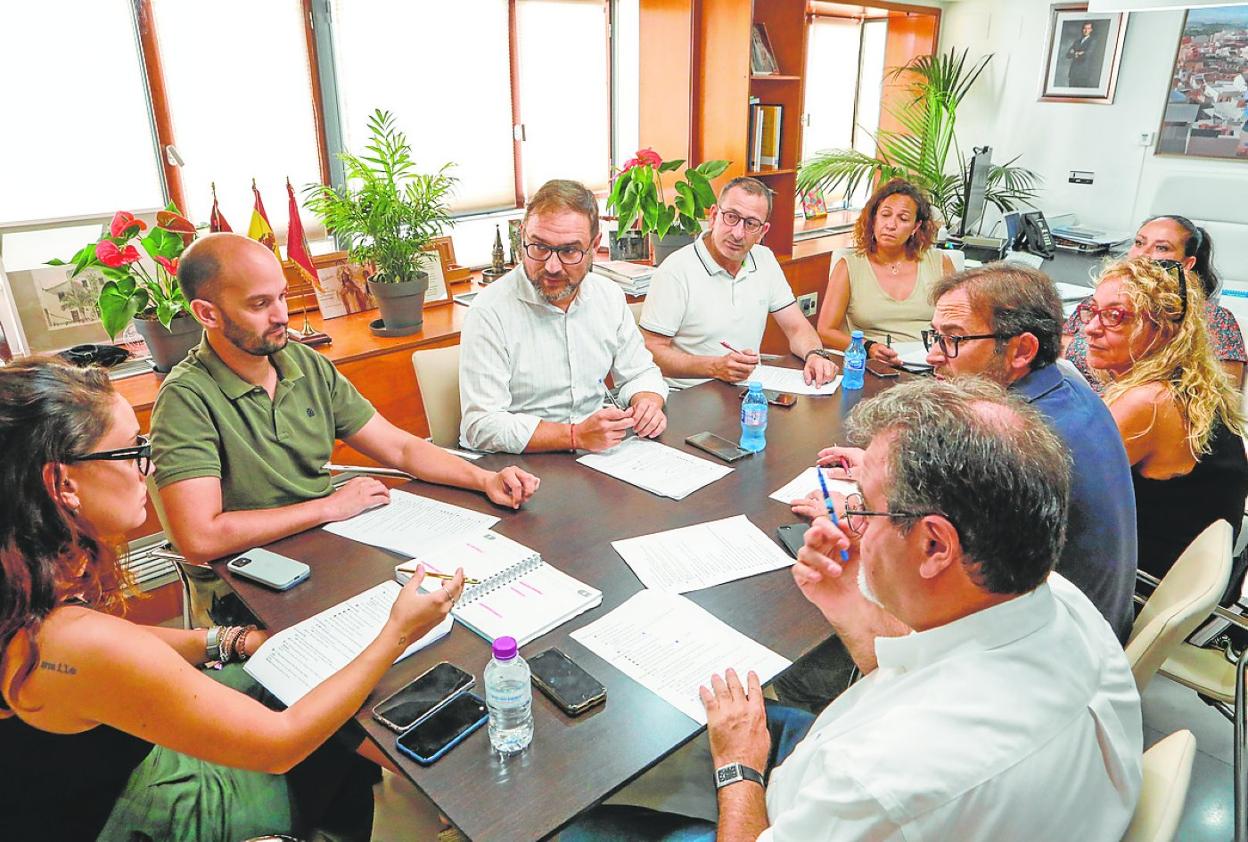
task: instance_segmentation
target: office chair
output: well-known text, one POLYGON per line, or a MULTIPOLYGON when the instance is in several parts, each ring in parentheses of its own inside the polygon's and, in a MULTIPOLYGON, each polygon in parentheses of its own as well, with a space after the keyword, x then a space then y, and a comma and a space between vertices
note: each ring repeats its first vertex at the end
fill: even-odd
POLYGON ((1196 748, 1195 737, 1187 730, 1180 730, 1166 737, 1151 747, 1143 756, 1143 777, 1140 799, 1127 832, 1123 837, 1123 842, 1170 842, 1174 837, 1185 805, 1196 748))
POLYGON ((1231 567, 1231 527, 1224 519, 1212 524, 1193 540, 1148 599, 1135 621, 1126 648, 1126 653, 1141 694, 1163 663, 1182 645, 1184 640, 1213 610, 1228 585, 1231 567))
MULTIPOLYGON (((204 628, 214 625, 210 612, 214 605, 233 593, 229 588, 209 567, 192 563, 179 556, 168 556, 183 588, 183 625, 185 629, 204 628)), ((149 496, 169 545, 176 552, 168 525, 167 515, 153 478, 150 474, 145 478, 149 496)))
POLYGON ((461 415, 459 387, 459 345, 416 351, 411 356, 433 443, 440 446, 453 448, 458 446, 461 415))
POLYGON ((629 303, 628 306, 634 318, 635 322, 639 324, 644 306, 644 301, 640 302, 629 303))

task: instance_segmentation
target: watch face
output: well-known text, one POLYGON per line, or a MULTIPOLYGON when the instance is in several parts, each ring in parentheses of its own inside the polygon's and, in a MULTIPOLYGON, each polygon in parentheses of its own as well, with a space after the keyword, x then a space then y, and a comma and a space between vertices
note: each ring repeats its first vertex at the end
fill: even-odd
POLYGON ((716 781, 719 786, 738 780, 741 778, 739 767, 735 764, 722 767, 716 770, 716 781))

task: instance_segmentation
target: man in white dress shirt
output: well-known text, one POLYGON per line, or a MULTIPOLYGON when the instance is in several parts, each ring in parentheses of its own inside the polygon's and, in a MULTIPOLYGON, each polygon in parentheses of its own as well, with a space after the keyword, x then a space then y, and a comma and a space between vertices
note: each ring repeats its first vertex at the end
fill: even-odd
POLYGON ((825 356, 819 334, 803 314, 772 250, 760 244, 769 227, 772 204, 771 191, 760 181, 746 176, 728 181, 711 211, 709 230, 665 260, 652 279, 640 322, 646 344, 672 388, 686 388, 714 379, 735 383, 747 378, 760 361, 758 353, 769 313, 785 333, 792 354, 804 360, 804 381, 819 386, 835 378, 838 366, 825 356))
POLYGON ((463 326, 460 358, 461 444, 481 451, 530 452, 564 450, 602 451, 619 443, 631 430, 642 437, 657 437, 667 425, 663 407, 669 390, 643 341, 619 286, 591 272, 592 259, 600 240, 597 203, 592 194, 576 181, 554 180, 546 183, 529 202, 523 224, 522 264, 477 295, 463 326), (618 406, 604 408, 608 376, 619 390, 618 406))
MULTIPOLYGON (((1064 538, 1069 481, 1066 451, 1036 411, 985 380, 904 383, 856 407, 850 433, 866 447, 858 493, 839 501, 841 528, 822 516, 814 521, 792 572, 798 585, 843 640, 866 676, 829 705, 763 784, 777 720, 793 709, 765 709, 757 676, 717 675, 700 691, 708 714, 709 743, 717 797, 717 826, 680 824, 685 839, 750 840, 1067 840, 1118 842, 1128 825, 1139 797, 1142 774, 1142 724, 1139 698, 1127 660, 1109 625, 1083 593, 1052 570, 1064 538)), ((645 828, 671 826, 669 817, 632 807, 605 807, 580 822, 569 839, 646 838, 645 828), (630 830, 612 835, 623 817, 630 830)))

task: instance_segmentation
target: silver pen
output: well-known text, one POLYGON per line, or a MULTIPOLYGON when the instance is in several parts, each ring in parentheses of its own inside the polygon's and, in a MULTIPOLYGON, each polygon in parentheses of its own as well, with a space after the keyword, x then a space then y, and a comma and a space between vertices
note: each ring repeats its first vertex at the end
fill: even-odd
POLYGON ((340 465, 326 462, 322 469, 332 472, 348 472, 369 475, 393 477, 409 479, 415 478, 406 472, 397 469, 380 467, 364 466, 340 465))

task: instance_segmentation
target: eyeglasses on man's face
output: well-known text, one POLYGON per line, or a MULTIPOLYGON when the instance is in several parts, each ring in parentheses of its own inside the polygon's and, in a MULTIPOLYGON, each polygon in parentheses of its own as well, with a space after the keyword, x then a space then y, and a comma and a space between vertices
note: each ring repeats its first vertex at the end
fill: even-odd
POLYGON ((730 210, 720 210, 719 216, 729 228, 735 228, 738 224, 742 224, 746 233, 751 234, 757 234, 765 224, 766 221, 751 217, 745 217, 734 211, 730 210))
POLYGON ((1075 312, 1080 322, 1085 325, 1090 325, 1094 318, 1099 318, 1103 329, 1115 329, 1132 320, 1134 313, 1124 307, 1117 305, 1111 305, 1103 308, 1099 307, 1089 300, 1085 300, 1077 306, 1075 312))
POLYGON ((845 496, 845 523, 854 534, 862 535, 871 517, 882 517, 892 519, 910 519, 922 517, 928 514, 940 514, 933 512, 924 513, 899 511, 895 512, 885 512, 873 511, 866 508, 865 498, 860 493, 853 493, 845 496))
POLYGON ((69 461, 75 462, 96 461, 123 461, 134 460, 141 475, 145 476, 149 473, 151 466, 151 446, 149 437, 140 435, 136 439, 136 444, 128 447, 95 452, 75 457, 69 461))
POLYGON ((583 249, 576 246, 567 246, 553 247, 540 243, 531 242, 523 244, 526 254, 533 260, 545 263, 552 253, 557 255, 559 262, 564 266, 578 265, 590 249, 583 249))
POLYGON ((1012 338, 1014 334, 993 333, 989 334, 963 335, 944 334, 934 330, 922 330, 921 335, 925 350, 930 351, 934 344, 938 346, 943 356, 949 359, 957 358, 961 342, 987 339, 1002 340, 1012 338))

